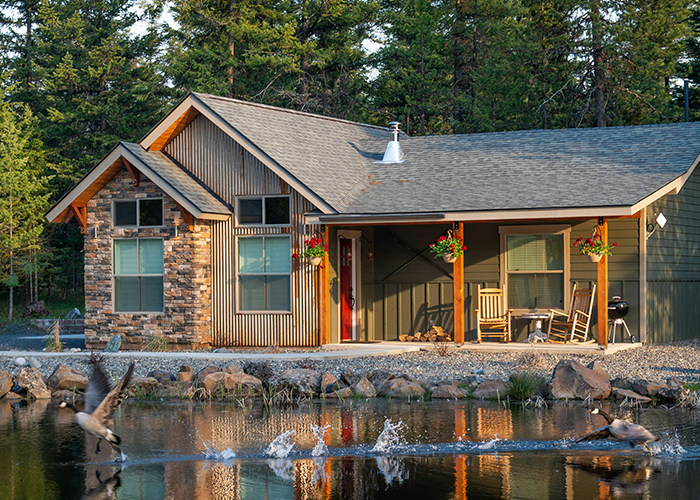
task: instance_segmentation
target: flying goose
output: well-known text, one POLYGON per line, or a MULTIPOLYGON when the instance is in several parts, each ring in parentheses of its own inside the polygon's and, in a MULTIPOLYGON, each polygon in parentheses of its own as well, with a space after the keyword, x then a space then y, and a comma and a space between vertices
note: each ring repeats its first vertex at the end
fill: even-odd
POLYGON ((113 389, 99 362, 94 363, 91 377, 85 391, 85 409, 81 412, 72 404, 65 402, 60 402, 59 407, 68 408, 74 411, 78 425, 86 432, 98 438, 95 454, 100 453, 100 444, 102 439, 108 442, 115 451, 122 453, 119 445, 121 441, 120 437, 113 433, 110 428, 113 423, 113 416, 116 409, 124 398, 126 388, 133 373, 135 362, 131 361, 126 373, 120 382, 113 389))
POLYGON ((598 428, 574 441, 579 442, 586 440, 591 440, 611 438, 620 441, 625 441, 629 442, 631 446, 640 445, 644 445, 651 454, 651 450, 647 443, 653 441, 660 439, 654 435, 643 426, 624 420, 610 417, 607 413, 595 407, 590 413, 593 414, 598 414, 604 417, 608 424, 598 428))

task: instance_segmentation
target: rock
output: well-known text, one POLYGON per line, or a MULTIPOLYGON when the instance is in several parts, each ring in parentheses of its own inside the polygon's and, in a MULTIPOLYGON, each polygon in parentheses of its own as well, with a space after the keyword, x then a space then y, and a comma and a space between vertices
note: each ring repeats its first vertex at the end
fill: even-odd
POLYGON ((71 348, 70 347, 69 352, 74 353, 80 352, 82 350, 79 348, 71 348))
POLYGON ((181 365, 177 374, 176 375, 176 380, 182 382, 191 382, 194 378, 194 371, 192 367, 188 365, 181 365))
POLYGON ((613 392, 616 399, 625 399, 625 398, 642 403, 648 403, 652 401, 652 399, 648 397, 644 396, 632 391, 624 389, 618 389, 613 392))
POLYGON ((381 387, 385 382, 394 378, 395 378, 395 374, 384 370, 376 370, 371 372, 371 376, 366 378, 377 388, 381 387))
POLYGON ((235 373, 229 374, 230 379, 233 383, 239 395, 260 395, 262 392, 263 384, 261 380, 251 375, 241 372, 239 373, 235 373))
POLYGON ((45 317, 49 317, 49 313, 46 308, 44 299, 38 301, 29 303, 25 306, 23 315, 25 318, 33 316, 45 317))
POLYGON ((31 368, 24 368, 17 375, 15 379, 16 384, 23 390, 25 390, 30 397, 37 399, 51 399, 51 394, 47 388, 42 375, 38 370, 31 368))
POLYGON ((22 397, 18 394, 14 392, 9 392, 2 398, 5 400, 10 401, 14 401, 22 399, 20 398, 22 397))
POLYGON ((376 396, 377 394, 376 388, 374 386, 366 377, 361 377, 353 387, 354 392, 358 395, 367 398, 371 398, 376 396))
POLYGON ((315 394, 319 393, 321 378, 321 373, 315 370, 300 368, 288 369, 281 373, 270 378, 269 383, 271 387, 276 387, 280 388, 287 387, 291 389, 293 394, 296 393, 308 394, 312 393, 315 394))
POLYGON ((674 377, 670 377, 666 381, 665 387, 661 387, 658 392, 659 396, 664 399, 675 400, 673 401, 682 399, 690 393, 689 389, 685 388, 681 382, 674 377))
POLYGON ((392 392, 403 385, 407 384, 409 382, 402 378, 391 378, 393 379, 386 380, 381 386, 377 387, 377 394, 380 396, 388 396, 392 392))
POLYGON ((213 365, 208 365, 208 366, 204 368, 198 372, 195 378, 196 381, 201 382, 210 374, 214 373, 221 372, 221 369, 213 365))
POLYGON ((132 378, 129 384, 130 394, 136 396, 145 393, 152 393, 160 384, 156 378, 150 377, 143 377, 140 376, 132 378))
POLYGON ((371 376, 371 372, 366 369, 357 370, 349 368, 345 368, 341 373, 340 379, 348 386, 354 386, 360 379, 365 378, 369 380, 371 376))
POLYGON ((609 375, 599 360, 595 360, 590 362, 587 366, 587 368, 588 368, 597 373, 598 373, 608 379, 610 379, 609 375))
POLYGON ((431 399, 452 399, 465 398, 467 395, 467 391, 456 386, 449 384, 443 384, 433 389, 431 393, 431 399))
POLYGON ((654 382, 650 382, 646 380, 642 379, 637 379, 631 382, 632 390, 644 396, 652 397, 658 395, 660 390, 667 387, 666 385, 654 382))
POLYGON ((322 377, 321 384, 321 392, 328 393, 334 392, 344 388, 335 376, 329 372, 325 372, 322 377))
POLYGON ((424 395, 425 392, 422 386, 415 382, 405 381, 405 379, 394 379, 397 380, 404 380, 405 383, 396 387, 392 390, 387 393, 387 397, 407 399, 410 398, 418 398, 424 395))
POLYGON ((627 390, 634 390, 632 386, 632 382, 629 378, 623 377, 619 377, 612 380, 611 381, 611 386, 627 390))
POLYGON ((76 319, 80 318, 82 314, 78 308, 73 308, 65 317, 65 319, 76 319))
POLYGON ((507 385, 504 381, 496 379, 489 379, 479 384, 472 394, 472 397, 476 399, 490 399, 505 398, 508 390, 507 385))
POLYGON ((107 343, 104 349, 105 352, 117 352, 121 346, 122 340, 120 335, 113 335, 107 343))
POLYGON ((232 374, 224 372, 209 373, 202 382, 206 390, 213 396, 225 396, 231 393, 238 395, 248 395, 252 396, 260 394, 262 390, 262 382, 258 379, 250 375, 243 373, 232 374))
POLYGON ((267 362, 248 362, 243 366, 244 372, 261 380, 263 384, 267 386, 270 379, 274 374, 273 370, 267 362))
POLYGON ((226 348, 218 348, 212 351, 214 353, 228 353, 232 352, 228 349, 226 348))
POLYGON ((611 390, 611 386, 608 378, 584 366, 579 362, 572 360, 565 360, 559 362, 555 368, 550 386, 550 393, 554 399, 585 399, 589 397, 592 399, 606 399, 610 394, 611 390))
POLYGON ((156 369, 148 373, 147 377, 155 378, 160 384, 171 381, 175 380, 175 376, 168 372, 160 369, 156 369))
POLYGON ((234 363, 232 363, 226 367, 223 371, 232 374, 243 374, 245 373, 243 369, 234 363))
POLYGON ((68 402, 73 404, 83 400, 83 394, 78 392, 73 392, 75 391, 65 389, 61 389, 56 391, 52 393, 52 397, 59 400, 68 402))
POLYGON ((42 365, 40 361, 35 357, 31 357, 30 356, 28 362, 30 367, 36 369, 40 369, 42 365))
POLYGON ((5 396, 12 388, 14 384, 12 375, 8 371, 4 370, 0 370, 0 397, 5 396))
POLYGON ((14 364, 19 367, 25 366, 27 364, 27 360, 23 357, 18 357, 14 359, 14 364))
POLYGON ((333 392, 330 392, 324 395, 327 398, 347 398, 351 397, 353 393, 352 388, 348 387, 344 387, 333 392))
POLYGON ((57 391, 64 390, 72 391, 74 388, 78 390, 83 390, 87 387, 88 381, 88 377, 82 372, 74 368, 72 368, 64 364, 59 364, 49 377, 46 383, 48 389, 53 393, 57 391))

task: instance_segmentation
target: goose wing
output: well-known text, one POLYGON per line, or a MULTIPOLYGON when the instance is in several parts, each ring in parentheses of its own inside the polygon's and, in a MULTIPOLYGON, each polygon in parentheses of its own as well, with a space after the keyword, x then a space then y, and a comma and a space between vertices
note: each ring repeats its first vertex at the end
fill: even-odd
POLYGON ((85 404, 85 413, 91 414, 98 408, 101 403, 110 392, 112 388, 112 386, 107 376, 99 363, 95 363, 92 370, 92 374, 90 378, 84 394, 85 404))
POLYGON ((111 390, 91 415, 110 428, 113 422, 113 416, 116 409, 124 398, 125 392, 134 370, 134 362, 132 361, 129 366, 126 373, 120 382, 111 390))
POLYGON ((633 442, 640 443, 644 443, 652 441, 657 441, 659 438, 653 434, 643 426, 637 424, 633 424, 629 423, 625 430, 625 434, 624 439, 633 442))
POLYGON ((612 435, 610 431, 609 425, 605 425, 592 431, 581 437, 576 440, 575 443, 583 441, 591 440, 606 439, 611 437, 612 435))

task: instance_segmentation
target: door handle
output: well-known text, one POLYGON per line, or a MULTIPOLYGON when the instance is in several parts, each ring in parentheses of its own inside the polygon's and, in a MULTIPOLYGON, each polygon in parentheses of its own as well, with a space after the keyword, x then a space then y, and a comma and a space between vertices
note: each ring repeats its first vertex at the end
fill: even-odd
POLYGON ((355 302, 356 304, 355 298, 352 292, 353 292, 353 290, 351 286, 349 291, 350 293, 350 306, 349 306, 351 310, 354 310, 355 302))

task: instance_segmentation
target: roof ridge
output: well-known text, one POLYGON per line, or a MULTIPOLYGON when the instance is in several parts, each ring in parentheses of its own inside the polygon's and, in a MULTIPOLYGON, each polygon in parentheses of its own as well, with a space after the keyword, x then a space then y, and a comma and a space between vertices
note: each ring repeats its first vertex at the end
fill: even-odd
POLYGON ((204 93, 191 92, 192 94, 198 97, 203 97, 219 100, 255 107, 262 108, 278 112, 283 112, 306 117, 310 117, 359 126, 365 128, 370 128, 388 132, 392 130, 388 127, 384 127, 333 117, 300 111, 271 105, 246 101, 238 99, 230 98, 204 93))

